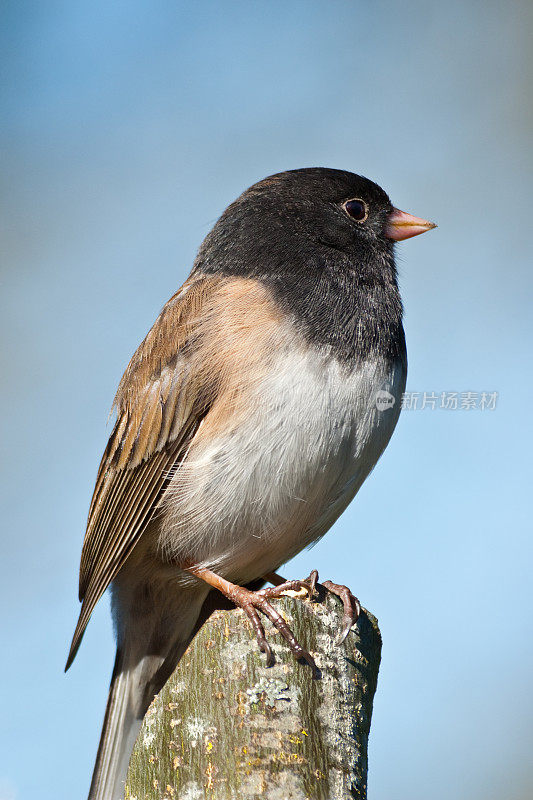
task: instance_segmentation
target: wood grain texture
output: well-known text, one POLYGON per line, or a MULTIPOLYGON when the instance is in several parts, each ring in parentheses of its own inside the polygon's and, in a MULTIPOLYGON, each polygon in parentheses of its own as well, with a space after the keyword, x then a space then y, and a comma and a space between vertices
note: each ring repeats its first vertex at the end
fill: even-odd
POLYGON ((376 619, 365 610, 343 646, 335 643, 342 613, 339 601, 329 596, 318 603, 283 597, 278 606, 302 643, 310 649, 323 675, 314 681, 308 668, 296 663, 273 630, 268 633, 276 658, 276 666, 267 669, 246 619, 240 609, 215 613, 200 631, 169 681, 149 709, 131 758, 125 796, 131 800, 297 800, 366 800, 367 745, 381 652, 381 639, 376 619))

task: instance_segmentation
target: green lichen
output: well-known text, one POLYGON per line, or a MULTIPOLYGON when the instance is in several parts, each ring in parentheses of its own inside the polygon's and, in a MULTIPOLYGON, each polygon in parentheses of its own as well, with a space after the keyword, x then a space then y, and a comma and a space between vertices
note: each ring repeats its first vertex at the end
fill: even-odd
POLYGON ((204 625, 179 665, 147 713, 130 764, 126 788, 131 800, 192 800, 340 800, 366 797, 366 746, 379 659, 380 641, 376 622, 365 612, 342 648, 334 644, 342 609, 334 598, 320 603, 284 598, 276 606, 287 617, 296 636, 314 655, 323 677, 315 680, 308 666, 296 663, 281 637, 271 630, 266 630, 276 659, 275 667, 267 668, 257 646, 249 623, 241 611, 218 612, 204 625))

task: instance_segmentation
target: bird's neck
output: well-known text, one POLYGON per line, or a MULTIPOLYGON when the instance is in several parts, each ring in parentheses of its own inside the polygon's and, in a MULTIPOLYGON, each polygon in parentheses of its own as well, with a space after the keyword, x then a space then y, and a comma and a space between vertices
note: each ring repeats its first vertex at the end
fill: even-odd
POLYGON ((402 305, 397 284, 393 250, 379 254, 373 252, 365 253, 366 261, 328 246, 307 242, 308 248, 300 248, 299 258, 288 264, 286 252, 277 248, 268 249, 257 239, 248 244, 246 252, 242 253, 230 242, 214 259, 208 236, 197 257, 194 270, 200 273, 244 277, 259 280, 273 293, 275 301, 292 317, 294 323, 310 344, 326 347, 339 361, 352 363, 378 357, 391 361, 406 361, 405 339, 402 323, 402 305))
POLYGON ((265 275, 262 280, 274 294, 275 298, 290 315, 309 343, 326 347, 341 362, 356 363, 379 357, 391 362, 399 361, 406 362, 406 350, 402 319, 402 306, 392 257, 390 263, 373 272, 367 269, 328 267, 296 273, 265 275))

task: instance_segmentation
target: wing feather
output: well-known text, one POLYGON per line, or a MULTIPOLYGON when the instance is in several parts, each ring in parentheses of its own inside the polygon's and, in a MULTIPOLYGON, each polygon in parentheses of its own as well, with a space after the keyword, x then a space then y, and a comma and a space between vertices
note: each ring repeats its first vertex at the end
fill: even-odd
POLYGON ((96 603, 124 564, 152 517, 176 463, 182 460, 199 425, 208 408, 210 393, 206 386, 205 376, 189 368, 186 351, 207 301, 218 288, 219 280, 212 278, 192 277, 165 306, 149 333, 132 358, 121 381, 114 404, 117 410, 117 420, 100 464, 89 512, 87 528, 81 557, 79 595, 83 601, 66 668, 71 664, 96 603))
POLYGON ((72 662, 94 607, 103 593, 119 572, 156 512, 172 476, 185 457, 204 417, 203 434, 214 435, 246 411, 250 387, 257 387, 271 369, 269 357, 280 345, 283 316, 265 288, 255 280, 194 274, 166 305, 131 360, 120 383, 115 400, 117 419, 101 461, 91 502, 81 560, 79 593, 82 605, 67 664, 72 662))

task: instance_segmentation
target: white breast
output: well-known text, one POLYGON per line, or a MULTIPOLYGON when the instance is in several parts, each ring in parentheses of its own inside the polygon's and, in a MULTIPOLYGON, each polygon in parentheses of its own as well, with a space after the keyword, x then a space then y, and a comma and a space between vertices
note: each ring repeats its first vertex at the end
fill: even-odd
POLYGON ((276 368, 259 386, 247 420, 203 447, 192 449, 185 463, 176 474, 167 493, 161 539, 163 550, 174 558, 187 558, 235 581, 249 581, 275 569, 326 532, 354 496, 384 450, 398 419, 401 395, 405 384, 405 368, 399 363, 392 367, 382 360, 373 360, 351 370, 328 357, 309 350, 305 353, 280 354, 276 368), (391 397, 388 409, 376 402, 377 392, 388 392, 391 397))

